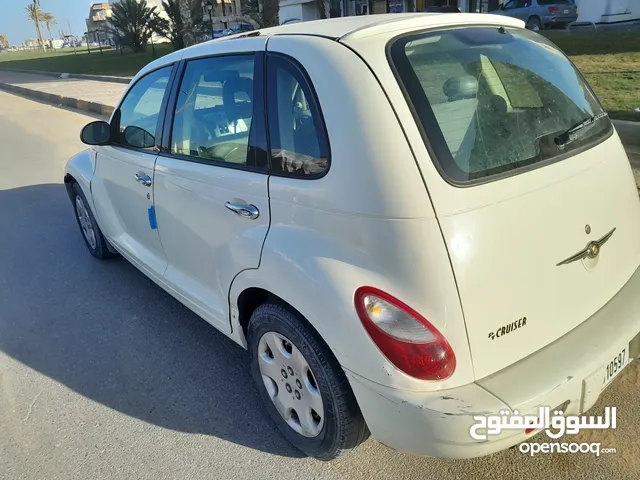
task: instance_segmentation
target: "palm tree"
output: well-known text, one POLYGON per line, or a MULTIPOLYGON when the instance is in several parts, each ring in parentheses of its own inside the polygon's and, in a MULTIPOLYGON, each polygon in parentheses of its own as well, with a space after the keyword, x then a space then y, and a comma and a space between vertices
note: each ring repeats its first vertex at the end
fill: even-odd
POLYGON ((192 18, 194 6, 197 7, 198 3, 198 0, 176 0, 178 8, 183 24, 182 35, 185 48, 196 43, 195 27, 192 23, 192 18))
POLYGON ((137 53, 145 51, 148 43, 152 35, 152 29, 157 28, 155 24, 156 14, 156 7, 149 7, 146 0, 121 0, 112 5, 112 15, 109 21, 110 25, 109 31, 113 36, 118 44, 127 46, 137 53), (153 20, 148 24, 147 19, 153 20))
POLYGON ((25 8, 28 18, 35 24, 37 32, 39 44, 44 52, 45 48, 42 36, 40 23, 43 13, 38 4, 32 3, 25 8))
POLYGON ((57 21, 53 15, 49 13, 45 12, 42 12, 40 17, 40 21, 44 23, 48 31, 50 39, 51 38, 53 38, 51 31, 51 27, 57 25, 57 21))
POLYGON ((203 12, 201 7, 197 1, 190 0, 187 3, 189 7, 189 15, 186 22, 183 16, 183 9, 180 0, 166 0, 161 3, 168 18, 168 20, 159 17, 156 23, 158 29, 158 33, 169 39, 176 50, 183 48, 187 45, 186 37, 194 35, 202 26, 203 22, 203 12))
POLYGON ((0 47, 1 49, 5 49, 10 48, 10 43, 8 40, 7 36, 3 34, 0 34, 0 47))

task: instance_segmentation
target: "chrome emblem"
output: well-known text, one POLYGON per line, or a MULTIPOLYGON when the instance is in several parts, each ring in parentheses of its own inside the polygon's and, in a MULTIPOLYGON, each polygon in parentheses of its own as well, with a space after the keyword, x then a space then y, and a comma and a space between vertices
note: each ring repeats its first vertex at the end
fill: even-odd
POLYGON ((589 242, 586 247, 572 256, 558 263, 557 266, 559 266, 571 263, 575 261, 585 259, 585 258, 594 259, 599 255, 601 248, 611 237, 616 230, 616 228, 614 228, 601 238, 595 241, 589 242))

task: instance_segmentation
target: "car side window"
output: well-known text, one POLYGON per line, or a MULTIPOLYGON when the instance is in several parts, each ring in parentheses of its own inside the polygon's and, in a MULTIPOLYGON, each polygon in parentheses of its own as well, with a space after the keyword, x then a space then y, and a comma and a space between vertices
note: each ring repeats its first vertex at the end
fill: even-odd
POLYGON ((130 89, 115 115, 113 129, 114 143, 125 146, 150 150, 154 149, 159 116, 173 66, 168 66, 150 73, 142 78, 130 89))
POLYGON ((270 142, 271 172, 281 174, 297 177, 311 177, 323 174, 328 167, 328 146, 326 133, 316 98, 305 75, 299 67, 287 58, 276 55, 269 55, 267 62, 267 102, 270 142))
POLYGON ((247 167, 257 167, 254 152, 250 145, 250 137, 254 115, 254 78, 255 54, 206 58, 188 61, 182 82, 178 91, 171 142, 171 150, 173 154, 189 156, 207 162, 220 162, 247 167))
POLYGON ((502 8, 505 10, 508 10, 516 8, 516 2, 515 0, 512 0, 503 5, 505 6, 502 8))

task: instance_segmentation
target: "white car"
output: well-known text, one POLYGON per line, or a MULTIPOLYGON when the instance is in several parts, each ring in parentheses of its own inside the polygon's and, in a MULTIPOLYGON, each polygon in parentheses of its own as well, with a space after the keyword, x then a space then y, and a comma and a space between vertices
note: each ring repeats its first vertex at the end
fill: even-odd
POLYGON ((398 451, 431 456, 462 458, 486 455, 518 444, 540 430, 507 430, 482 442, 469 436, 474 416, 516 409, 526 416, 545 406, 572 414, 587 411, 614 377, 640 352, 640 204, 630 166, 616 131, 581 74, 551 42, 528 30, 520 20, 492 15, 415 13, 350 17, 292 24, 197 45, 154 61, 137 74, 109 122, 93 122, 83 129, 82 140, 92 147, 67 162, 65 181, 88 249, 98 259, 120 254, 217 329, 249 351, 251 371, 269 413, 288 440, 306 454, 327 460, 357 446, 370 435, 398 451))

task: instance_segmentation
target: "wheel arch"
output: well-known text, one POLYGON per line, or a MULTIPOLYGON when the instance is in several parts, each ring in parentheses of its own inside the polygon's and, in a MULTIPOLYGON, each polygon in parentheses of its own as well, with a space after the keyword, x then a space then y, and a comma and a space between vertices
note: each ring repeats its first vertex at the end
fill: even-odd
POLYGON ((71 187, 74 182, 79 185, 88 201, 95 215, 95 210, 91 193, 91 182, 96 166, 96 152, 91 149, 87 149, 80 152, 67 161, 65 168, 64 183, 68 193, 71 197, 71 187))
POLYGON ((299 316, 322 338, 317 330, 305 316, 286 300, 264 288, 258 287, 246 287, 239 295, 236 301, 238 312, 238 323, 242 330, 242 333, 246 339, 248 326, 252 315, 258 307, 265 303, 269 302, 277 304, 299 316))
POLYGON ((544 25, 544 23, 541 17, 537 14, 533 14, 529 16, 527 20, 526 25, 529 25, 531 20, 534 19, 536 19, 537 20, 540 27, 542 29, 544 25))

